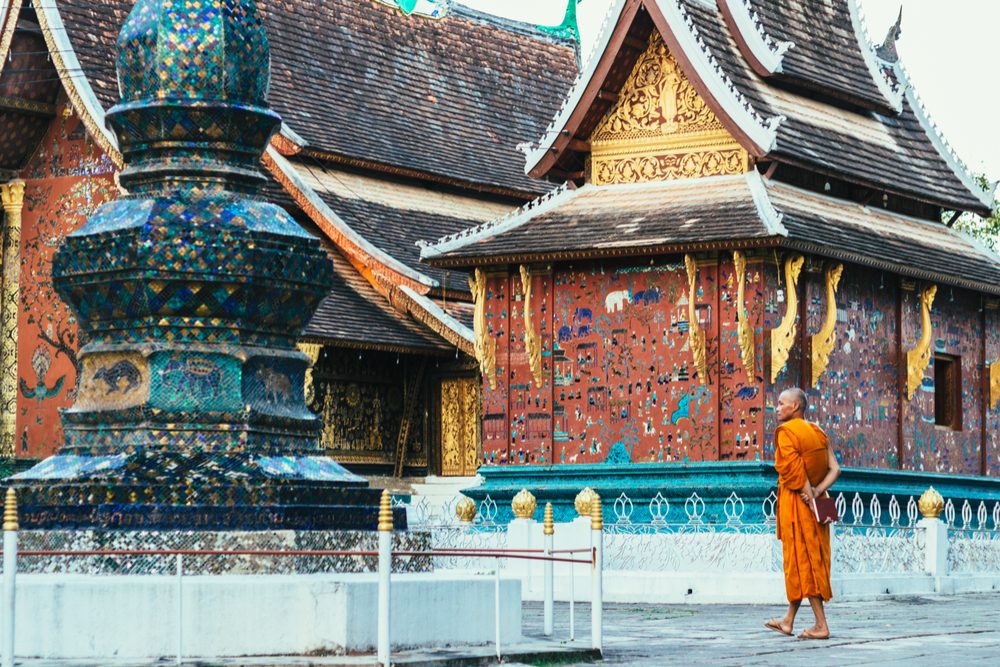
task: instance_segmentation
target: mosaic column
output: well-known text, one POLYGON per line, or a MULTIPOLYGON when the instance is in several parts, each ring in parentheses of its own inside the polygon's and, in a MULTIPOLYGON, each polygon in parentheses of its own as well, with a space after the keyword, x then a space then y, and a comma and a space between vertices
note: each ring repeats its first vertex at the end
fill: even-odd
POLYGON ((2 252, 2 301, 0 305, 0 457, 13 457, 15 453, 17 394, 17 359, 18 333, 17 329, 20 299, 20 248, 21 220, 25 182, 19 179, 0 186, 0 195, 5 215, 5 229, 2 252))

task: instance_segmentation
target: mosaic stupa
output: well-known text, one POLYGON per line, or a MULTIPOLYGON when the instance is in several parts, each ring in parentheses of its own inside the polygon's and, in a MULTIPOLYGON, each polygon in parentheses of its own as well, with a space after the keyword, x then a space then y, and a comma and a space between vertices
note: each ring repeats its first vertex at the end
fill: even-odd
POLYGON ((106 115, 128 166, 119 174, 127 195, 100 208, 80 230, 66 237, 54 260, 53 281, 60 295, 74 309, 80 330, 80 376, 76 403, 62 414, 65 440, 56 454, 16 477, 24 527, 264 529, 375 528, 379 493, 324 454, 319 443, 322 421, 306 407, 303 381, 310 360, 296 348, 296 338, 330 287, 333 269, 319 241, 304 231, 282 208, 261 199, 259 160, 281 119, 267 107, 270 68, 269 44, 254 0, 138 0, 119 35, 117 66, 121 102, 106 115))

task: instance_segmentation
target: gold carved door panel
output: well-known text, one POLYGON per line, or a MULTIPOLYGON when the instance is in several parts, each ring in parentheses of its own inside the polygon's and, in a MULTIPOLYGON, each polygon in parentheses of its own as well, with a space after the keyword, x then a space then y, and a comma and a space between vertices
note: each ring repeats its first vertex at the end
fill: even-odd
POLYGON ((444 378, 441 383, 441 475, 446 476, 470 476, 475 474, 478 467, 479 451, 479 389, 478 378, 444 378))

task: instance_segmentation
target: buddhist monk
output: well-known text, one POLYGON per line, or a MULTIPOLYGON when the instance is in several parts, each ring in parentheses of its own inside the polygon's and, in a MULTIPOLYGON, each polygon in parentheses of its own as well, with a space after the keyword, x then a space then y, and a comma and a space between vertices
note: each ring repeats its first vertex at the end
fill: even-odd
POLYGON ((818 426, 802 419, 807 407, 807 397, 800 388, 785 390, 779 397, 777 414, 780 424, 775 434, 775 467, 778 474, 777 535, 782 544, 784 578, 789 605, 785 617, 767 620, 764 627, 788 635, 792 635, 794 621, 802 600, 808 599, 816 620, 815 625, 801 633, 797 637, 811 639, 826 639, 830 635, 823 604, 832 597, 830 578, 830 526, 818 524, 811 506, 813 498, 823 496, 839 476, 840 467, 824 433, 818 426))

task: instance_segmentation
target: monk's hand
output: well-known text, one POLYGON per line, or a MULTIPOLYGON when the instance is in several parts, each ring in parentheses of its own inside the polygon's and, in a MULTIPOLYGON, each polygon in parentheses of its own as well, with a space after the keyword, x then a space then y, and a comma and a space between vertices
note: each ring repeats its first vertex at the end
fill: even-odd
POLYGON ((799 492, 800 497, 803 501, 808 504, 812 502, 812 494, 808 490, 804 489, 799 492))

